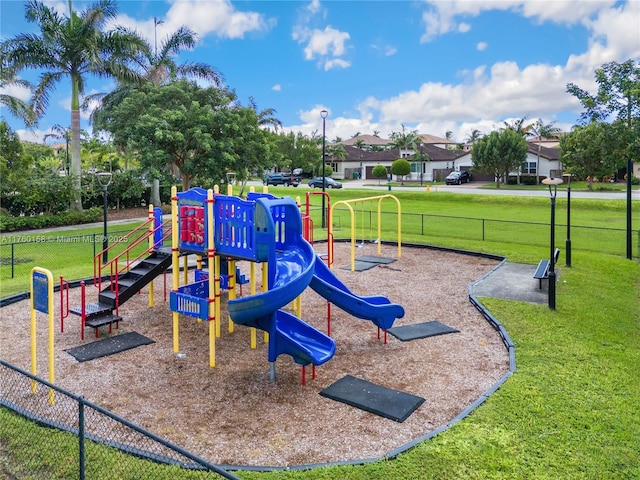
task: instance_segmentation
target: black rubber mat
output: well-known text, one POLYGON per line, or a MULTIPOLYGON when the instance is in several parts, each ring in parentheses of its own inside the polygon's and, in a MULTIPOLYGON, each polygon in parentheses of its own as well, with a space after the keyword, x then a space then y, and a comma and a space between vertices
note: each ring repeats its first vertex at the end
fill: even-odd
POLYGON ((425 400, 424 398, 382 386, 348 375, 321 391, 320 395, 355 407, 401 423, 409 417, 425 400))
POLYGON ((356 257, 356 260, 360 261, 373 263, 380 264, 388 264, 392 263, 396 261, 396 259, 385 257, 372 256, 368 256, 362 255, 364 256, 360 256, 356 257))
POLYGON ((416 324, 406 325, 389 328, 387 332, 402 341, 406 341, 451 333, 460 332, 456 329, 448 326, 437 321, 432 321, 416 324))
POLYGON ((119 335, 100 340, 94 342, 69 349, 65 351, 74 357, 79 362, 83 362, 118 353, 144 345, 155 343, 154 341, 136 332, 131 332, 119 335))
MULTIPOLYGON (((378 266, 378 263, 367 262, 363 261, 356 260, 354 265, 355 271, 359 271, 358 272, 367 270, 375 267, 378 266)), ((351 266, 350 264, 342 267, 340 268, 342 269, 351 271, 351 266)))

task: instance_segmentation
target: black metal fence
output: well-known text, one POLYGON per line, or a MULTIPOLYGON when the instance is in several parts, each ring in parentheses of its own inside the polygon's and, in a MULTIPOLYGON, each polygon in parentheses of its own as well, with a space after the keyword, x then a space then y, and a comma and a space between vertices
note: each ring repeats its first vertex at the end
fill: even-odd
MULTIPOLYGON (((31 447, 46 453, 47 461, 28 466, 30 478, 39 478, 120 479, 174 479, 178 470, 189 470, 189 478, 198 479, 225 478, 239 479, 222 468, 212 464, 96 405, 5 362, 0 359, 0 405, 43 426, 55 428, 69 434, 68 438, 60 440, 61 445, 51 445, 52 440, 49 435, 41 435, 41 429, 33 429, 34 434, 25 439, 25 430, 14 433, 31 447), (49 465, 55 465, 55 473, 51 472, 49 465)), ((11 422, 7 422, 0 431, 0 443, 4 443, 11 435, 11 422)))
MULTIPOLYGON (((90 233, 82 235, 50 234, 36 234, 31 233, 14 233, 0 237, 0 299, 29 289, 29 278, 32 268, 36 266, 50 270, 56 277, 64 276, 66 280, 74 281, 93 277, 93 259, 102 250, 104 236, 100 233, 90 233)), ((109 246, 121 240, 122 243, 108 253, 111 258, 125 250, 129 245, 126 236, 131 230, 109 231, 107 239, 109 246)), ((131 254, 135 255, 140 253, 147 247, 141 243, 131 254)))
MULTIPOLYGON (((29 274, 34 266, 45 268, 72 281, 91 277, 93 273, 93 258, 102 248, 103 236, 97 233, 77 236, 13 234, 0 237, 0 298, 27 290, 29 274)), ((412 237, 412 241, 437 245, 442 243, 441 239, 459 239, 463 241, 499 242, 523 245, 533 247, 548 248, 549 223, 486 219, 429 214, 402 213, 402 238, 412 237)), ((578 225, 571 225, 568 232, 566 224, 558 223, 556 227, 556 241, 561 249, 568 235, 570 235, 573 250, 589 251, 622 256, 626 255, 626 230, 621 228, 608 228, 578 225)), ((375 240, 377 235, 377 211, 359 209, 355 214, 355 235, 360 240, 375 240)), ((336 238, 349 238, 351 221, 347 210, 336 210, 333 221, 336 238)), ((396 230, 397 212, 381 212, 381 227, 388 233, 396 230)), ((129 231, 109 231, 108 244, 112 243, 125 235, 129 231)), ((640 252, 639 230, 633 231, 634 252, 640 252)), ((316 209, 311 212, 316 226, 320 225, 320 210, 316 209)), ((315 238, 323 236, 318 233, 315 238)))
MULTIPOLYGON (((410 236, 419 238, 419 242, 437 245, 442 243, 441 239, 459 239, 463 241, 471 241, 508 243, 548 249, 550 229, 549 223, 490 219, 428 214, 402 213, 402 236, 404 240, 410 236)), ((556 238, 557 246, 562 248, 567 237, 571 238, 572 249, 624 256, 626 255, 626 228, 606 228, 571 224, 568 230, 566 224, 556 223, 556 238)), ((358 240, 376 240, 378 221, 377 211, 367 210, 357 210, 355 214, 355 235, 358 240)), ((336 238, 348 238, 351 221, 347 210, 336 210, 332 219, 336 238)), ((390 235, 396 230, 397 220, 397 212, 381 212, 380 223, 383 231, 390 235)), ((633 249, 640 257, 640 230, 632 231, 632 237, 636 245, 633 249)), ((383 233, 383 240, 389 239, 383 233)))

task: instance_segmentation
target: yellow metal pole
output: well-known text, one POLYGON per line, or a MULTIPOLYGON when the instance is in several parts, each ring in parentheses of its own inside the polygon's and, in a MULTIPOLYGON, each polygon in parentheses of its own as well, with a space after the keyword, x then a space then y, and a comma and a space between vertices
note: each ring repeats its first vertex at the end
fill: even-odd
MULTIPOLYGON (((34 300, 33 277, 32 273, 30 284, 30 308, 31 312, 30 319, 31 350, 31 372, 34 376, 37 375, 37 361, 36 316, 36 310, 34 307, 34 300)), ((32 393, 36 394, 37 386, 36 381, 32 379, 32 393)))
MULTIPOLYGON (((234 300, 236 297, 236 281, 235 276, 236 270, 236 261, 229 259, 228 262, 228 300, 234 300)), ((230 316, 228 318, 228 332, 233 334, 234 328, 234 324, 230 316)))
MULTIPOLYGON (((250 266, 250 295, 256 295, 256 263, 251 261, 250 266)), ((257 349, 257 340, 256 336, 257 332, 255 327, 250 327, 250 345, 251 349, 257 349)))
MULTIPOLYGON (((262 292, 264 292, 268 291, 268 262, 263 262, 262 265, 262 281, 261 286, 262 292)), ((264 343, 268 343, 269 339, 269 334, 265 330, 263 337, 263 341, 264 343)))
MULTIPOLYGON (((55 384, 54 359, 55 361, 54 346, 54 311, 53 288, 53 275, 49 270, 39 267, 34 267, 31 272, 30 297, 30 305, 31 313, 30 317, 31 349, 31 366, 33 375, 37 375, 37 352, 36 347, 37 343, 36 314, 37 310, 35 305, 34 276, 35 272, 45 275, 47 280, 47 302, 48 328, 48 355, 49 383, 55 384)), ((48 396, 50 405, 54 405, 54 390, 50 387, 48 396)), ((36 393, 36 383, 32 380, 32 393, 36 393)))
MULTIPOLYGON (((177 291, 179 287, 179 247, 178 241, 179 237, 178 224, 178 204, 177 189, 174 185, 171 189, 171 212, 172 234, 172 287, 173 291, 177 291)), ((172 314, 173 334, 173 350, 176 355, 179 351, 179 313, 174 311, 172 314)))
MULTIPOLYGON (((54 351, 54 312, 53 289, 53 277, 50 271, 46 270, 48 286, 48 327, 49 331, 48 335, 49 359, 49 381, 51 384, 55 384, 55 379, 54 362, 55 358, 54 351)), ((53 388, 50 388, 48 397, 50 406, 54 404, 54 392, 53 388)))
MULTIPOLYGON (((220 280, 220 258, 217 254, 215 257, 215 264, 213 276, 215 288, 215 309, 216 337, 220 337, 221 333, 221 303, 220 280)), ((210 282, 212 277, 210 272, 210 282)))
MULTIPOLYGON (((346 201, 339 201, 335 203, 331 206, 330 215, 333 220, 334 216, 334 212, 335 208, 339 205, 344 205, 348 208, 350 212, 351 226, 351 271, 355 271, 355 232, 356 234, 355 225, 355 214, 353 209, 350 204, 354 200, 348 200, 346 201)), ((332 231, 332 226, 330 221, 329 230, 331 237, 332 231)))
MULTIPOLYGON (((216 316, 216 309, 218 308, 219 298, 217 298, 215 288, 216 282, 213 274, 215 270, 215 262, 214 221, 214 196, 213 192, 210 188, 207 193, 207 255, 209 276, 208 287, 208 307, 209 339, 209 351, 210 349, 209 361, 210 367, 215 367, 216 359, 215 361, 216 347, 215 343, 216 333, 216 326, 219 317, 216 316)), ((201 256, 200 259, 200 269, 201 267, 201 256)))
MULTIPOLYGON (((355 254, 354 256, 355 236, 354 225, 355 223, 353 210, 350 204, 353 203, 361 202, 378 199, 378 253, 381 254, 381 201, 386 198, 390 198, 396 201, 398 214, 397 229, 398 234, 397 251, 398 258, 401 258, 401 205, 398 199, 393 195, 388 194, 386 195, 339 201, 332 205, 331 210, 331 215, 333 218, 333 212, 336 206, 343 204, 349 208, 351 212, 351 219, 352 241, 351 253, 352 271, 355 271, 355 254)), ((332 231, 332 226, 329 225, 330 238, 332 231)))

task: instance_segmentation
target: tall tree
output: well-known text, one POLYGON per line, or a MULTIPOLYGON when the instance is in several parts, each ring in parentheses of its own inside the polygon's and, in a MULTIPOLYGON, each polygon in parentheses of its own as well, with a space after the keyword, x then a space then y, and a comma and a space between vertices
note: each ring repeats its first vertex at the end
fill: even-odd
POLYGON ((640 62, 629 60, 622 63, 610 62, 597 69, 595 73, 595 78, 599 88, 594 96, 572 83, 567 84, 567 92, 576 97, 585 109, 580 118, 583 124, 594 121, 603 121, 619 119, 624 120, 629 126, 633 119, 640 119, 640 62))
POLYGON ((65 154, 64 169, 67 175, 69 174, 69 146, 71 138, 71 127, 64 127, 56 123, 51 129, 50 133, 44 135, 43 140, 45 143, 50 138, 57 140, 63 140, 65 143, 65 154))
MULTIPOLYGON (((21 189, 21 185, 28 176, 29 168, 32 163, 25 153, 19 137, 4 120, 0 120, 0 177, 2 180, 0 183, 0 191, 3 201, 10 194, 21 189)), ((2 201, 3 205, 7 202, 2 201)))
POLYGON ((258 122, 261 127, 267 126, 271 126, 274 128, 274 132, 277 133, 279 129, 282 129, 282 123, 279 119, 274 116, 277 112, 274 108, 268 108, 258 111, 257 103, 252 96, 249 99, 249 105, 254 111, 258 117, 258 122))
POLYGON ((578 126, 571 132, 560 139, 561 157, 563 164, 572 174, 587 180, 589 191, 593 189, 593 181, 616 172, 616 162, 607 145, 611 142, 607 138, 614 133, 611 126, 602 122, 592 122, 584 126, 578 126))
MULTIPOLYGON (((214 68, 207 64, 198 62, 188 62, 177 63, 176 58, 183 50, 195 48, 197 41, 197 35, 187 27, 183 26, 163 39, 158 50, 157 33, 157 26, 165 22, 154 17, 154 43, 153 47, 145 38, 140 38, 141 46, 141 54, 138 58, 134 67, 135 77, 122 79, 115 90, 105 95, 101 93, 88 97, 85 101, 85 108, 98 98, 101 102, 100 107, 93 112, 91 117, 96 129, 100 130, 107 119, 103 118, 107 110, 123 101, 130 92, 142 83, 149 83, 155 86, 163 85, 178 79, 200 79, 219 87, 223 84, 223 75, 214 68)), ((152 169, 146 174, 153 177, 151 199, 153 204, 160 205, 159 178, 165 173, 156 169, 152 169)), ((119 151, 125 153, 130 152, 129 145, 125 144, 115 145, 119 151)))
POLYGON ((404 125, 402 125, 402 132, 391 132, 391 138, 390 149, 399 149, 402 156, 403 150, 407 153, 411 154, 416 150, 418 145, 420 141, 417 130, 407 131, 404 125), (407 152, 410 150, 412 152, 407 152))
POLYGON ((470 134, 466 137, 465 142, 472 144, 473 144, 479 139, 482 137, 482 133, 477 129, 473 129, 470 134))
POLYGON ((326 153, 328 157, 332 160, 336 160, 343 161, 347 157, 347 153, 344 145, 340 144, 331 144, 326 147, 326 153))
POLYGON ((555 126, 555 121, 545 123, 540 117, 537 121, 525 128, 528 135, 534 138, 537 143, 536 177, 536 184, 539 184, 539 163, 541 151, 541 145, 543 138, 550 139, 557 138, 561 130, 555 126))
POLYGON ((81 189, 80 132, 80 98, 84 93, 87 76, 93 75, 125 78, 131 76, 130 62, 141 49, 138 37, 120 29, 103 31, 108 21, 115 18, 117 11, 115 0, 101 0, 81 12, 73 11, 72 1, 68 0, 69 13, 66 17, 39 0, 30 0, 26 2, 25 13, 27 21, 35 23, 40 30, 39 34, 22 33, 3 42, 0 50, 5 57, 4 62, 17 72, 23 69, 32 69, 44 70, 35 89, 33 100, 35 111, 40 114, 47 108, 50 93, 58 82, 65 78, 71 81, 71 172, 74 177, 74 201, 70 204, 73 210, 82 210, 81 189))
POLYGON ((182 80, 157 87, 149 84, 132 91, 124 101, 111 107, 105 116, 108 120, 105 125, 107 131, 111 132, 115 141, 119 143, 126 143, 139 152, 142 167, 162 169, 166 166, 172 167, 175 174, 181 178, 183 191, 189 190, 192 180, 197 179, 204 184, 226 183, 226 172, 235 171, 241 181, 241 175, 251 173, 271 161, 266 133, 258 124, 258 117, 252 108, 237 106, 234 92, 214 87, 201 88, 194 82, 182 80))
POLYGON ((472 160, 474 169, 483 172, 493 174, 496 180, 496 188, 500 188, 501 180, 502 177, 508 178, 509 172, 519 170, 526 158, 527 152, 527 145, 522 135, 511 129, 506 129, 499 131, 494 131, 480 139, 473 146, 471 152, 472 160))
POLYGON ((584 108, 579 121, 584 125, 590 122, 611 122, 617 134, 617 140, 608 145, 610 153, 618 159, 618 165, 622 166, 627 158, 636 159, 640 156, 640 61, 629 60, 622 63, 612 62, 605 64, 595 71, 595 78, 598 85, 597 93, 591 94, 572 83, 567 84, 567 91, 578 99, 584 108))
POLYGON ((503 121, 504 129, 505 129, 514 131, 524 137, 527 135, 527 128, 524 124, 526 120, 526 116, 521 118, 510 121, 503 121))

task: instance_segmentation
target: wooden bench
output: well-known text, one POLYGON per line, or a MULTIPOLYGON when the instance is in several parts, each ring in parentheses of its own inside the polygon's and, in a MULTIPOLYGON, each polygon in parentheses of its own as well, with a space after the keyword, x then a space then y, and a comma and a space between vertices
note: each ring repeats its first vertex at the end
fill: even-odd
MULTIPOLYGON (((533 278, 539 280, 539 289, 542 289, 542 279, 548 279, 548 277, 550 266, 550 259, 542 259, 539 263, 533 276, 533 278)), ((560 254, 560 250, 556 248, 554 252, 553 258, 554 266, 557 262, 560 254)))

